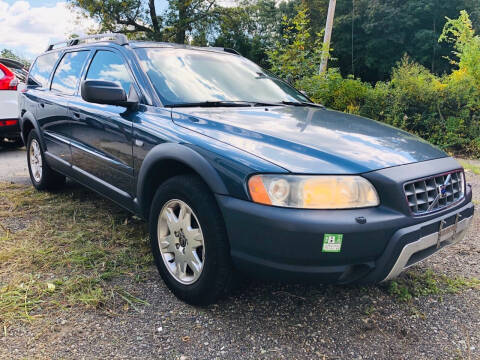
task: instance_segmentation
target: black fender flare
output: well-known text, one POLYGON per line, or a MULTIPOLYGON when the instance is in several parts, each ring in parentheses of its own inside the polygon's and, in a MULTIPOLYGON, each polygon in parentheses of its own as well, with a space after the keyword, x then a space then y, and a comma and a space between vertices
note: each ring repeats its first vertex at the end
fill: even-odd
POLYGON ((24 126, 27 121, 28 121, 33 125, 33 129, 37 134, 40 140, 41 146, 44 152, 46 148, 43 136, 40 130, 40 128, 34 116, 31 112, 27 111, 22 116, 20 120, 20 128, 21 136, 24 142, 24 144, 26 144, 28 139, 24 139, 24 126))
POLYGON ((193 169, 205 182, 209 187, 213 193, 220 194, 228 194, 226 186, 218 173, 210 163, 202 156, 190 147, 177 143, 162 143, 152 148, 143 161, 138 174, 136 190, 137 198, 136 200, 138 208, 144 218, 148 218, 148 210, 144 206, 150 202, 146 198, 149 193, 146 188, 151 170, 161 161, 175 161, 193 169))

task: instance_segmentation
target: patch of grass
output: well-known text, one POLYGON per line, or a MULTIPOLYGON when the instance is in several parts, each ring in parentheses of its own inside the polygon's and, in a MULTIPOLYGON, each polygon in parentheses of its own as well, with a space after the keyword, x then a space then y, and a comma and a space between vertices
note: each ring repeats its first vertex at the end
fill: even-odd
POLYGON ((480 166, 477 166, 467 161, 459 160, 460 164, 465 168, 463 169, 469 170, 473 173, 477 175, 480 175, 480 166))
POLYGON ((424 272, 414 271, 409 271, 402 277, 389 283, 389 293, 396 298, 402 301, 410 301, 414 298, 422 296, 433 295, 439 295, 453 293, 458 293, 467 289, 480 289, 480 280, 475 278, 451 277, 435 274, 431 269, 424 272))
POLYGON ((71 188, 58 193, 39 192, 30 187, 0 183, 0 259, 0 325, 6 326, 18 320, 31 320, 45 315, 54 308, 68 309, 73 306, 80 306, 107 309, 115 304, 124 304, 131 307, 145 305, 142 300, 116 286, 114 281, 125 277, 134 281, 144 278, 152 263, 145 223, 135 219, 128 213, 93 193, 82 188, 71 188), (20 230, 16 231, 6 226, 21 222, 20 230))

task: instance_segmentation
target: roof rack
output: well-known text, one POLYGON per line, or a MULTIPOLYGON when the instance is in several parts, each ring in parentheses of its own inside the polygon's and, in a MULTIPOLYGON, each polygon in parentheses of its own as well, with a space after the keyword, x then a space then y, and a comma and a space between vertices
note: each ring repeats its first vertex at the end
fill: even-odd
POLYGON ((209 47, 212 49, 225 52, 230 53, 237 55, 241 55, 238 51, 232 48, 216 47, 209 47))
POLYGON ((51 44, 48 46, 47 51, 51 51, 58 45, 65 45, 61 47, 68 47, 77 45, 82 42, 86 42, 91 39, 99 41, 102 41, 102 39, 111 39, 106 41, 114 42, 119 45, 124 45, 128 44, 128 39, 124 34, 114 33, 106 33, 104 34, 98 34, 75 38, 51 44))

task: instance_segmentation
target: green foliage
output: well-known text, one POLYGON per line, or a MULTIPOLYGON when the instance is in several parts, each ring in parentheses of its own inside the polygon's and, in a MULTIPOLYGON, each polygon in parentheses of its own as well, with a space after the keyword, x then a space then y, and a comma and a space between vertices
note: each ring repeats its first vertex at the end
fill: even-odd
POLYGON ((293 19, 288 19, 285 15, 283 21, 285 32, 281 40, 277 41, 273 50, 266 51, 271 65, 271 70, 281 77, 292 83, 308 76, 312 76, 318 69, 321 56, 321 46, 318 36, 316 40, 312 39, 310 32, 310 21, 308 18, 308 12, 306 8, 301 8, 293 19))
POLYGON ((146 39, 160 41, 174 41, 178 43, 184 43, 187 39, 188 32, 197 37, 208 25, 206 21, 215 16, 215 0, 169 0, 168 9, 162 14, 157 14, 157 7, 154 0, 102 0, 69 0, 70 4, 81 11, 87 16, 94 18, 100 25, 102 31, 122 32, 134 39, 146 39))
POLYGON ((231 48, 235 49, 248 58, 264 67, 270 67, 266 53, 267 49, 273 48, 275 44, 281 37, 284 30, 284 24, 282 20, 284 17, 291 18, 295 17, 296 11, 292 2, 286 3, 281 3, 277 6, 275 0, 244 0, 236 7, 217 8, 218 18, 211 31, 215 33, 212 42, 213 46, 231 48))
POLYGON ((480 87, 480 36, 476 35, 469 16, 465 10, 462 10, 458 19, 448 19, 448 20, 440 37, 439 42, 443 41, 453 43, 455 50, 454 54, 459 58, 459 62, 452 60, 452 63, 458 66, 460 72, 465 72, 466 75, 470 76, 478 87, 480 87))
MULTIPOLYGON (((337 65, 341 70, 343 75, 352 74, 361 78, 365 81, 374 82, 380 80, 386 81, 391 74, 391 70, 406 52, 414 61, 423 65, 435 74, 440 75, 451 70, 452 66, 445 58, 452 50, 452 45, 446 42, 438 43, 438 38, 446 21, 446 17, 457 17, 460 10, 465 9, 472 13, 477 14, 480 7, 480 2, 476 0, 458 0, 452 1, 430 0, 356 0, 352 1, 337 1, 334 28, 332 36, 332 43, 334 47, 333 55, 338 59, 337 65)), ((325 0, 303 0, 308 2, 318 9, 319 16, 315 20, 312 16, 312 28, 318 31, 323 28, 325 21, 325 0)), ((475 20, 480 21, 476 14, 475 20)))
POLYGON ((317 75, 297 81, 297 87, 307 92, 314 101, 324 104, 325 106, 351 113, 359 113, 360 107, 364 104, 364 100, 371 88, 370 84, 364 83, 359 79, 356 79, 351 76, 343 78, 338 69, 329 68, 325 75, 317 75))
POLYGON ((408 302, 415 298, 423 296, 435 295, 440 296, 446 294, 457 293, 469 289, 478 289, 480 285, 480 280, 476 278, 450 277, 443 275, 437 275, 431 269, 424 272, 410 271, 398 279, 390 282, 388 290, 391 295, 402 301, 408 302))

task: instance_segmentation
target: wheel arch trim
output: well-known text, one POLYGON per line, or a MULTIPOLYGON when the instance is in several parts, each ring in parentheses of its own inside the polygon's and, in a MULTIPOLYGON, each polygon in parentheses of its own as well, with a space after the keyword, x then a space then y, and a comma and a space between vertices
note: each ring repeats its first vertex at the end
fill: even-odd
POLYGON ((27 138, 25 138, 25 124, 28 122, 32 123, 33 129, 37 134, 40 140, 40 146, 41 144, 43 150, 45 150, 45 144, 44 139, 41 132, 38 124, 34 116, 31 112, 27 111, 22 115, 20 123, 20 128, 21 136, 25 144, 27 144, 27 138))
POLYGON ((134 200, 140 213, 144 218, 148 218, 148 211, 150 202, 147 197, 152 195, 149 186, 148 180, 157 165, 163 161, 174 161, 192 169, 202 178, 213 193, 227 195, 228 191, 223 181, 218 173, 210 163, 200 154, 188 146, 177 143, 163 143, 156 146, 150 150, 143 161, 137 177, 136 193, 138 197, 134 200))

